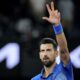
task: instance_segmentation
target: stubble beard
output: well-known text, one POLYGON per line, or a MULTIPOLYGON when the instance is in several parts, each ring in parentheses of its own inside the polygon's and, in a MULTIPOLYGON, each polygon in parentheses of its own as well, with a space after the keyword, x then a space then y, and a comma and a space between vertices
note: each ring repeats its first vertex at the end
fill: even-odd
POLYGON ((55 59, 52 61, 48 59, 44 60, 41 60, 42 64, 46 67, 48 68, 52 66, 55 62, 55 59))

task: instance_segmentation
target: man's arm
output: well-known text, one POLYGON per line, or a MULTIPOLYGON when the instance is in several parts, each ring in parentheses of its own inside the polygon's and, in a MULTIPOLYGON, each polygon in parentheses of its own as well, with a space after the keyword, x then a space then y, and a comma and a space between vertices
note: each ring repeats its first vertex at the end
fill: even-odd
POLYGON ((67 43, 64 33, 60 33, 62 34, 56 35, 57 42, 60 47, 60 57, 62 61, 64 64, 64 65, 68 65, 67 64, 69 60, 69 53, 67 45, 67 43))
POLYGON ((53 26, 56 37, 57 42, 60 48, 60 57, 62 61, 64 64, 64 65, 68 65, 67 64, 69 60, 69 53, 67 45, 67 42, 63 31, 62 26, 60 23, 60 12, 57 11, 59 10, 54 10, 54 4, 55 3, 51 2, 50 8, 48 4, 47 5, 46 4, 49 15, 49 17, 43 17, 43 19, 51 23, 52 24, 54 24, 54 26, 53 26))

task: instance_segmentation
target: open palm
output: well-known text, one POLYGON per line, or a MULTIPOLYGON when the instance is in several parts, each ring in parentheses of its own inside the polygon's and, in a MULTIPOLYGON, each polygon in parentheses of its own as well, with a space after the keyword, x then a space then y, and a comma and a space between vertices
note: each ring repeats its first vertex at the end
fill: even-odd
POLYGON ((54 3, 52 1, 50 7, 48 4, 46 5, 49 15, 49 17, 42 17, 43 19, 51 23, 52 24, 58 25, 60 22, 60 12, 57 11, 59 10, 54 10, 54 3))

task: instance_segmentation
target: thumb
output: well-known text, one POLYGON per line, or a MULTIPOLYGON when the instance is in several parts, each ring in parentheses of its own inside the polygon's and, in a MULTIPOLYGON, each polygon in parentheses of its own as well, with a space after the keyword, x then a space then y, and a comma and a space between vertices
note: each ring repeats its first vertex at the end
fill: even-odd
POLYGON ((43 20, 49 21, 49 18, 47 17, 42 17, 43 20))

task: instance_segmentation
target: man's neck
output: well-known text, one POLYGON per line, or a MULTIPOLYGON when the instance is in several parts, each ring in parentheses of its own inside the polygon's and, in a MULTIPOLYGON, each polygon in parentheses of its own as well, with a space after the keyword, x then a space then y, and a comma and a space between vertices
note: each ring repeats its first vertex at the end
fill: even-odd
POLYGON ((44 74, 45 78, 46 76, 47 78, 52 71, 56 65, 56 63, 55 63, 50 67, 48 67, 44 66, 45 71, 44 74))

